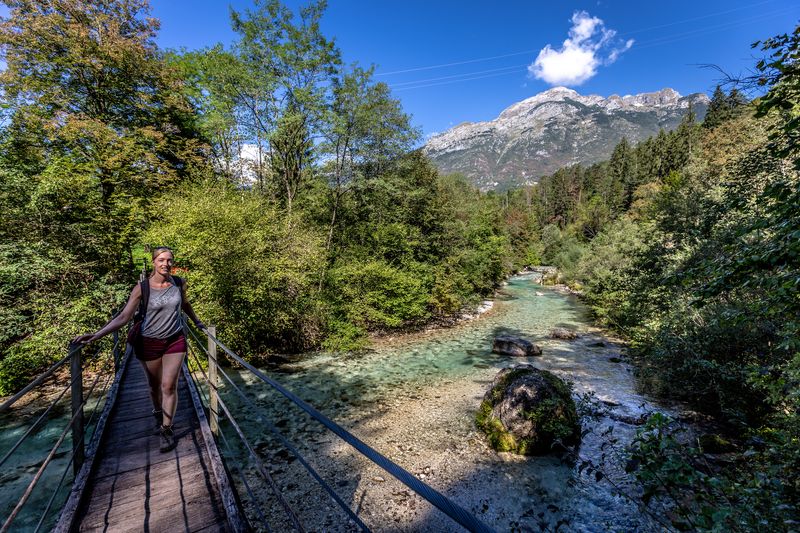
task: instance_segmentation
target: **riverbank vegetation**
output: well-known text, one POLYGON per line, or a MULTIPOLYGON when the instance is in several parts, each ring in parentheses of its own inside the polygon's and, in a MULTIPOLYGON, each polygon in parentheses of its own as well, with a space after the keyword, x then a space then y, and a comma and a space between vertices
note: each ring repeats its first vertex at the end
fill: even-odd
POLYGON ((662 419, 654 420, 635 443, 631 468, 643 482, 647 501, 668 495, 673 505, 669 512, 677 528, 727 530, 793 530, 797 526, 800 491, 800 321, 800 164, 798 103, 800 27, 793 34, 776 37, 756 44, 767 57, 757 65, 755 79, 742 81, 767 88, 767 94, 748 104, 737 89, 715 91, 706 119, 699 124, 690 113, 678 128, 633 146, 622 140, 608 161, 593 166, 565 168, 543 179, 537 188, 510 194, 510 204, 533 211, 542 230, 538 250, 545 262, 559 266, 563 280, 582 292, 600 321, 626 336, 631 342, 644 389, 682 400, 720 420, 735 439, 737 451, 725 466, 712 465, 704 454, 711 447, 679 440, 662 419))

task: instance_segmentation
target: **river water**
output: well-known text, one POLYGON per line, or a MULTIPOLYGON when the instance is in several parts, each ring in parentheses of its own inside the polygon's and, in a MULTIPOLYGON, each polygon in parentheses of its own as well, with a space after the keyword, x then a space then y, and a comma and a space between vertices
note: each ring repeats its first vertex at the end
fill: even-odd
MULTIPOLYGON (((623 347, 592 326, 587 308, 574 297, 537 284, 534 277, 522 275, 511 278, 498 295, 491 310, 480 317, 450 328, 377 340, 372 350, 359 354, 320 354, 264 370, 332 419, 498 531, 647 531, 660 529, 636 504, 636 488, 621 470, 621 449, 632 439, 642 419, 653 410, 666 410, 637 392, 631 368, 625 361, 623 347), (498 369, 526 362, 554 372, 572 384, 576 399, 592 395, 582 424, 586 433, 576 453, 567 456, 521 457, 488 449, 483 435, 474 428, 474 413, 498 369), (544 355, 530 358, 510 358, 491 353, 492 339, 499 334, 522 335, 542 346, 544 355), (565 327, 580 333, 577 341, 555 340, 548 335, 554 327, 565 327)), ((239 374, 236 379, 247 385, 262 409, 373 531, 460 531, 457 525, 284 400, 247 376, 239 374)), ((243 422, 288 503, 295 508, 309 531, 344 531, 353 529, 285 449, 269 435, 260 419, 253 415, 243 422)), ((275 502, 263 511, 272 520, 279 520, 280 509, 275 502)), ((252 483, 256 483, 252 463, 242 468, 252 483)), ((261 498, 270 496, 268 487, 255 487, 261 498)))

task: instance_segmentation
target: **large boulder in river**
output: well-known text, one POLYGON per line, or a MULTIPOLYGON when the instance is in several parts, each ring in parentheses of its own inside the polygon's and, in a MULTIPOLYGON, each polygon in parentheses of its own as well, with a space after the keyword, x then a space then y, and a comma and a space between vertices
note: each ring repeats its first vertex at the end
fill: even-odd
POLYGON ((538 369, 530 365, 522 365, 502 370, 497 374, 485 396, 476 415, 476 425, 487 434, 491 446, 498 451, 507 451, 527 455, 541 454, 564 449, 556 443, 566 446, 579 444, 581 431, 579 420, 569 386, 562 380, 550 372, 538 369))
POLYGON ((501 335, 494 339, 492 352, 500 354, 521 357, 541 355, 542 351, 541 347, 524 338, 506 335, 501 335))

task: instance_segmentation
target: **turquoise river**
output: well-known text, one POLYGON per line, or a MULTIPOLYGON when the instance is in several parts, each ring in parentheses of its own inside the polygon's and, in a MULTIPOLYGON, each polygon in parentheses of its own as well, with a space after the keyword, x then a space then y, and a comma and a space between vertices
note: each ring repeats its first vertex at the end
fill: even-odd
MULTIPOLYGON (((378 339, 368 352, 357 354, 318 354, 264 368, 276 379, 368 444, 499 531, 654 531, 662 528, 637 501, 635 486, 622 470, 624 445, 630 441, 646 415, 654 410, 670 411, 637 392, 631 366, 625 360, 623 346, 592 326, 587 308, 573 296, 539 285, 531 274, 512 277, 499 291, 489 311, 453 327, 378 339), (498 369, 526 362, 552 371, 572 384, 576 399, 582 404, 584 437, 581 446, 568 456, 524 457, 492 451, 474 424, 474 414, 498 369), (516 334, 532 340, 544 348, 542 357, 511 358, 491 353, 493 338, 500 334, 516 334), (550 339, 550 331, 559 326, 578 332, 576 341, 550 339)), ((256 397, 261 412, 279 428, 373 531, 461 531, 460 527, 293 406, 250 376, 238 373, 235 379, 256 397)), ((264 429, 263 419, 251 412, 243 424, 268 465, 282 496, 306 518, 309 531, 356 531, 303 470, 299 462, 264 429)), ((266 502, 265 515, 279 523, 281 512, 268 486, 254 488, 266 502)), ((242 456, 243 470, 255 487, 255 467, 242 456)), ((235 405, 232 393, 223 393, 235 405)))

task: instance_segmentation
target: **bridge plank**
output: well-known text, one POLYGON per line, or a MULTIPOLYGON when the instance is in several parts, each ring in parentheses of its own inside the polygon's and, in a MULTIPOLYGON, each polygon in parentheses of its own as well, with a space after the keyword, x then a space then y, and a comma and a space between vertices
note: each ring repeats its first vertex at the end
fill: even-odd
POLYGON ((114 530, 129 528, 140 531, 171 531, 175 528, 191 531, 220 523, 219 517, 223 513, 221 501, 213 492, 208 472, 203 470, 202 464, 193 455, 179 465, 171 461, 127 472, 118 477, 109 476, 97 484, 97 495, 90 506, 96 511, 85 517, 81 525, 81 532, 112 526, 114 530))

